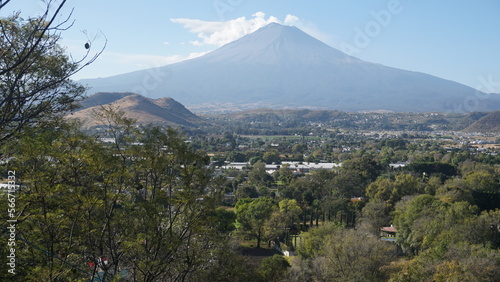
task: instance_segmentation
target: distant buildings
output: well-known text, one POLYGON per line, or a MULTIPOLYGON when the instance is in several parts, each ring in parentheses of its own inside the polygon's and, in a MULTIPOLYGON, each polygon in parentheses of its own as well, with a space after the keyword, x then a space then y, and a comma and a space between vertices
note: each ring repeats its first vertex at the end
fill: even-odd
POLYGON ((394 169, 404 167, 408 165, 410 163, 406 162, 396 162, 398 163, 393 163, 389 164, 390 168, 394 169))
MULTIPOLYGON (((284 166, 287 165, 289 169, 296 173, 304 174, 316 170, 321 169, 325 169, 329 170, 331 169, 340 168, 342 164, 340 163, 325 163, 303 162, 293 162, 287 161, 280 164, 266 164, 266 171, 270 174, 284 166)), ((225 165, 220 168, 225 169, 238 169, 236 170, 250 169, 252 165, 248 162, 233 162, 225 165)))

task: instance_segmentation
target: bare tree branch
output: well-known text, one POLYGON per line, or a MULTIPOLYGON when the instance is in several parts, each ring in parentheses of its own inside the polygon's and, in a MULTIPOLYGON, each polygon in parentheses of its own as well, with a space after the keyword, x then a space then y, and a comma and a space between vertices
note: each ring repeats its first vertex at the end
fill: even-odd
MULTIPOLYGON (((35 125, 39 122, 55 114, 59 114, 75 108, 75 104, 84 92, 84 88, 70 80, 71 76, 77 73, 85 67, 93 63, 103 52, 107 44, 106 37, 102 49, 95 52, 90 48, 97 37, 90 39, 87 35, 86 52, 82 58, 76 60, 70 55, 58 44, 62 32, 70 28, 73 24, 71 18, 73 11, 60 23, 55 22, 67 0, 64 0, 58 3, 53 13, 52 1, 46 2, 46 8, 42 16, 26 20, 20 19, 20 13, 15 13, 10 18, 0 19, 1 38, 0 44, 0 141, 10 138, 19 132, 26 126, 35 125)), ((2 9, 8 2, 0 2, 2 9)))

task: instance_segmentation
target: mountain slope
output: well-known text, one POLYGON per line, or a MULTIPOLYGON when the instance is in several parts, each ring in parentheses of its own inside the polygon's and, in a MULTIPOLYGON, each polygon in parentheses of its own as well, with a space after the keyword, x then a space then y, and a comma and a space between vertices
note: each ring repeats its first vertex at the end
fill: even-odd
POLYGON ((187 126, 193 126, 202 123, 203 120, 188 110, 181 104, 171 98, 151 99, 137 94, 129 93, 102 93, 102 92, 88 97, 82 101, 82 108, 78 111, 68 116, 68 118, 77 118, 84 121, 84 126, 91 127, 102 125, 102 122, 94 118, 95 112, 99 112, 103 106, 121 110, 125 112, 125 116, 136 120, 140 124, 158 124, 176 126, 180 125, 187 126))
POLYGON ((258 107, 269 107, 316 108, 352 111, 386 110, 402 112, 406 111, 413 112, 435 111, 446 112, 462 112, 468 110, 491 110, 500 109, 500 100, 497 95, 491 95, 491 99, 481 100, 471 109, 465 105, 472 97, 476 97, 477 91, 464 85, 425 74, 397 69, 363 61, 345 54, 319 41, 296 28, 277 24, 270 24, 253 33, 243 37, 201 57, 167 66, 105 78, 80 81, 91 87, 93 92, 104 91, 134 91, 152 98, 170 96, 189 107, 209 104, 214 105, 229 104, 237 106, 258 104, 258 107))
POLYGON ((473 132, 494 133, 500 133, 500 111, 495 111, 483 117, 477 121, 475 122, 465 129, 462 131, 469 132, 473 132))

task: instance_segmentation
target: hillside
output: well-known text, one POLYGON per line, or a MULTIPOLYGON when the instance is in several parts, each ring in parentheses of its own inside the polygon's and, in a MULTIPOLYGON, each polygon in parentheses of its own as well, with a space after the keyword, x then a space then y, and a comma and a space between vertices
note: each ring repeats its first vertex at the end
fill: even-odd
POLYGON ((80 103, 82 108, 74 113, 66 117, 71 118, 76 118, 84 121, 84 127, 93 127, 102 125, 101 121, 95 119, 94 114, 100 111, 102 107, 110 107, 124 111, 126 117, 136 120, 138 124, 154 124, 176 126, 194 126, 203 122, 203 120, 188 110, 181 104, 171 98, 151 99, 137 94, 129 93, 98 93, 85 99, 80 103))
POLYGON ((500 111, 495 111, 485 116, 478 120, 468 127, 463 130, 466 132, 472 132, 493 133, 500 133, 500 111))

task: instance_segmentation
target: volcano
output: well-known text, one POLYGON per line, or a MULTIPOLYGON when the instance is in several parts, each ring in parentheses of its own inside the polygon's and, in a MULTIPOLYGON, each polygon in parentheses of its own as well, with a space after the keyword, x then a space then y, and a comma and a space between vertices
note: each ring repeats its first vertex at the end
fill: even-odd
POLYGON ((422 73, 398 69, 364 61, 341 52, 312 37, 295 27, 273 23, 200 57, 170 65, 103 78, 79 81, 90 88, 89 94, 100 92, 133 92, 151 98, 171 97, 191 109, 203 106, 231 105, 236 108, 311 108, 350 111, 369 111, 380 110, 400 112, 445 112, 490 111, 500 109, 500 95, 486 94, 459 83, 422 73))

